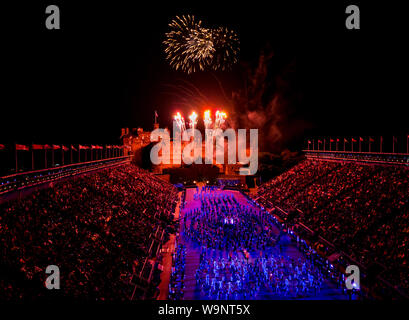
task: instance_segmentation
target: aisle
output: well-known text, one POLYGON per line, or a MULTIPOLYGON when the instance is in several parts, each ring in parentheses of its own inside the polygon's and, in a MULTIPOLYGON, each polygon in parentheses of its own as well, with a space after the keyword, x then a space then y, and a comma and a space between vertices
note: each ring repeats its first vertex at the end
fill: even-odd
MULTIPOLYGON (((162 246, 163 260, 162 258, 163 271, 160 277, 161 281, 158 287, 160 292, 158 296, 157 300, 167 300, 169 292, 169 285, 171 273, 172 263, 172 254, 175 248, 175 241, 176 237, 173 233, 167 243, 162 246)), ((179 218, 180 212, 180 208, 182 191, 179 194, 179 199, 175 210, 174 217, 175 220, 179 218)))
POLYGON ((193 300, 198 299, 198 293, 196 289, 196 278, 195 276, 197 268, 198 270, 200 259, 200 249, 196 247, 192 246, 192 242, 187 242, 189 243, 185 243, 187 249, 185 269, 185 283, 184 300, 193 300))

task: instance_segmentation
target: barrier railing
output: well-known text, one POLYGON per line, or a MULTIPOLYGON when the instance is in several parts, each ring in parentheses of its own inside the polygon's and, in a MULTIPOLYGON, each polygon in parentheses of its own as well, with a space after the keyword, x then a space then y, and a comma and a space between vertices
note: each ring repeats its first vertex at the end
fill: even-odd
MULTIPOLYGON (((380 276, 378 274, 376 277, 377 281, 381 282, 385 287, 399 296, 409 300, 409 296, 401 290, 397 288, 389 282, 380 276)), ((339 256, 338 260, 343 259, 350 264, 357 265, 362 271, 367 272, 367 268, 361 263, 357 261, 351 257, 341 250, 339 250, 339 256)), ((318 238, 321 243, 332 248, 334 250, 338 249, 333 243, 320 236, 318 238)), ((261 199, 268 202, 278 211, 279 211, 287 216, 288 214, 286 211, 279 207, 274 205, 269 201, 261 197, 256 198, 261 199)), ((297 222, 297 225, 300 226, 311 235, 315 232, 313 230, 301 223, 297 222)), ((369 291, 373 289, 370 287, 365 288, 369 291)), ((256 201, 245 194, 250 200, 256 201)), ((290 227, 295 227, 287 224, 287 228, 290 227)), ((326 256, 321 256, 325 259, 329 258, 326 256)), ((344 274, 344 270, 337 270, 341 272, 344 274)), ((298 212, 303 213, 301 210, 297 209, 298 212)), ((277 216, 273 212, 273 215, 277 216)), ((294 235, 297 236, 296 232, 294 235)))
POLYGON ((409 166, 409 154, 405 153, 392 153, 370 152, 345 151, 313 150, 303 150, 308 160, 309 159, 336 160, 337 161, 352 161, 361 163, 376 164, 388 164, 409 166))
POLYGON ((0 195, 28 188, 55 181, 67 177, 95 170, 97 169, 130 161, 130 156, 122 156, 124 157, 119 157, 72 164, 51 168, 25 172, 13 174, 11 175, 0 177, 0 195))

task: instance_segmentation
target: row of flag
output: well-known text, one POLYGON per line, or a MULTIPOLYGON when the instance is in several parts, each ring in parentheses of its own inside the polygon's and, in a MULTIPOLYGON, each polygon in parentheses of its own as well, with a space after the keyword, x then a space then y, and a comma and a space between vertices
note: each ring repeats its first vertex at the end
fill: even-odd
MULTIPOLYGON (((63 145, 51 145, 45 144, 47 145, 32 144, 31 146, 31 150, 60 150, 67 151, 71 150, 75 151, 82 150, 103 150, 104 148, 103 146, 95 145, 88 146, 82 145, 78 145, 78 149, 71 145, 70 148, 67 147, 63 145)), ((20 151, 30 151, 30 146, 26 145, 19 144, 15 144, 15 150, 20 151)), ((104 147, 107 149, 117 149, 126 148, 125 146, 111 145, 107 146, 104 147)), ((0 144, 0 150, 4 150, 6 148, 4 144, 0 144)))
MULTIPOLYGON (((345 138, 341 139, 338 138, 334 139, 330 138, 329 141, 330 150, 331 152, 332 143, 336 142, 336 149, 338 152, 338 143, 342 141, 344 145, 344 152, 345 150, 345 144, 347 143, 351 143, 352 147, 352 152, 353 150, 353 143, 358 142, 359 142, 359 151, 361 151, 361 142, 365 142, 365 138, 359 137, 358 140, 354 138, 349 139, 345 138)), ((318 145, 318 149, 320 148, 320 144, 324 144, 323 145, 325 151, 326 142, 326 139, 320 140, 322 139, 317 139, 318 145)), ((371 150, 371 143, 375 142, 375 139, 371 137, 368 137, 367 142, 369 142, 369 153, 371 150)), ((393 154, 395 151, 395 145, 398 141, 397 137, 393 136, 393 154)), ((406 151, 409 155, 409 133, 406 138, 407 146, 406 151)), ((310 149, 310 145, 313 144, 313 150, 314 148, 315 140, 308 140, 308 150, 310 149)), ((384 141, 382 135, 380 138, 380 152, 382 152, 382 148, 383 144, 384 141)))
MULTIPOLYGON (((338 138, 334 140, 335 139, 330 138, 330 143, 336 142, 340 142, 340 139, 338 138)), ((369 142, 374 142, 375 140, 373 138, 369 137, 369 142)), ((348 143, 349 143, 349 140, 345 138, 344 137, 343 142, 348 143)), ((359 136, 359 141, 364 142, 364 138, 360 137, 359 136)), ((351 142, 357 142, 357 140, 353 138, 351 138, 351 142)), ((323 141, 319 139, 318 138, 318 143, 323 143, 323 141)), ((312 143, 311 140, 308 140, 308 144, 310 144, 312 143)), ((324 141, 325 143, 325 138, 324 141)), ((396 139, 395 137, 394 139, 396 139)), ((409 138, 409 135, 408 136, 409 138)), ((382 140, 382 137, 381 138, 382 140)))
MULTIPOLYGON (((19 144, 15 144, 15 160, 16 172, 18 172, 18 151, 31 151, 32 170, 35 170, 34 161, 34 150, 44 150, 44 168, 48 168, 47 150, 52 150, 52 167, 56 166, 54 160, 55 159, 54 152, 56 150, 61 150, 61 157, 62 165, 65 165, 64 158, 64 152, 70 151, 70 163, 74 163, 73 158, 73 151, 78 152, 78 163, 82 162, 81 161, 81 150, 91 150, 91 162, 93 159, 94 154, 93 150, 96 150, 95 154, 95 158, 98 158, 98 149, 99 151, 99 159, 103 158, 102 150, 105 149, 105 158, 116 157, 120 156, 124 153, 122 149, 130 149, 130 146, 108 145, 104 147, 99 145, 92 145, 88 146, 79 144, 77 148, 72 145, 68 147, 64 145, 49 145, 47 144, 43 145, 37 144, 27 145, 19 144)), ((6 149, 6 146, 4 144, 0 144, 0 150, 6 149)), ((87 161, 87 151, 82 155, 85 156, 85 161, 87 161)))

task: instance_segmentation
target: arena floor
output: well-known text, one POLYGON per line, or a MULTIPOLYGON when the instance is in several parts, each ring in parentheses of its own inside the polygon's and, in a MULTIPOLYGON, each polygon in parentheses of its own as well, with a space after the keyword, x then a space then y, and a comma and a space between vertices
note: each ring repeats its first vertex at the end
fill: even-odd
MULTIPOLYGON (((196 272, 199 266, 201 249, 200 245, 185 234, 183 223, 180 223, 180 235, 178 239, 178 244, 182 244, 186 246, 185 283, 184 300, 200 300, 215 299, 215 297, 206 295, 196 281, 196 272)), ((277 300, 286 299, 306 299, 329 300, 340 300, 348 298, 335 284, 328 279, 324 279, 322 289, 312 295, 311 294, 306 297, 296 297, 279 294, 263 287, 256 295, 244 295, 225 297, 227 296, 216 297, 216 299, 253 299, 266 300, 273 299, 277 300)), ((281 255, 305 261, 305 257, 289 239, 284 239, 281 251, 281 255)), ((194 194, 197 190, 192 188, 186 190, 185 206, 180 213, 182 219, 188 210, 200 207, 200 200, 194 199, 194 194)), ((245 259, 244 255, 242 251, 229 253, 227 250, 221 250, 213 249, 211 254, 215 261, 220 261, 223 257, 226 261, 229 257, 229 254, 240 259, 245 259)), ((237 191, 223 190, 219 190, 215 192, 232 194, 240 203, 249 205, 249 203, 244 195, 237 191)), ((276 247, 274 248, 266 248, 262 254, 278 256, 280 248, 276 247)), ((251 251, 249 261, 251 262, 261 255, 260 251, 251 251)), ((280 230, 276 228, 274 232, 277 236, 280 230)), ((186 224, 189 225, 191 219, 187 218, 186 224)), ((258 208, 252 205, 257 210, 258 208)))

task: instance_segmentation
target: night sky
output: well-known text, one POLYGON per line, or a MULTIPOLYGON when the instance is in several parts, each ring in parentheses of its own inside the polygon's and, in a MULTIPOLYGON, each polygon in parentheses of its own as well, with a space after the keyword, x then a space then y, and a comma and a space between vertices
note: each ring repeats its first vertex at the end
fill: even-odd
MULTIPOLYGON (((408 68, 407 29, 402 5, 387 5, 361 4, 361 30, 346 30, 345 25, 345 9, 348 3, 306 3, 301 5, 294 2, 283 5, 278 1, 238 3, 216 2, 199 2, 193 7, 172 1, 165 5, 155 1, 146 7, 134 0, 133 4, 117 1, 108 3, 75 1, 52 2, 40 4, 20 4, 2 7, 2 78, 0 143, 102 143, 118 143, 121 127, 142 127, 148 130, 152 128, 154 110, 158 110, 161 126, 169 126, 172 113, 178 110, 189 111, 179 107, 175 98, 166 93, 166 86, 181 78, 191 81, 210 97, 217 100, 213 78, 205 71, 191 76, 172 70, 165 60, 162 42, 169 23, 176 15, 193 14, 209 26, 225 26, 239 33, 241 45, 241 63, 255 63, 262 49, 269 47, 275 52, 275 67, 281 74, 289 64, 295 65, 296 82, 292 87, 294 96, 293 115, 307 124, 298 139, 309 135, 383 135, 403 134, 409 130, 407 114, 407 82, 408 68), (61 11, 61 30, 46 30, 44 23, 46 17, 45 9, 48 4, 58 4, 61 11)), ((228 89, 237 86, 236 70, 217 73, 228 89)))

